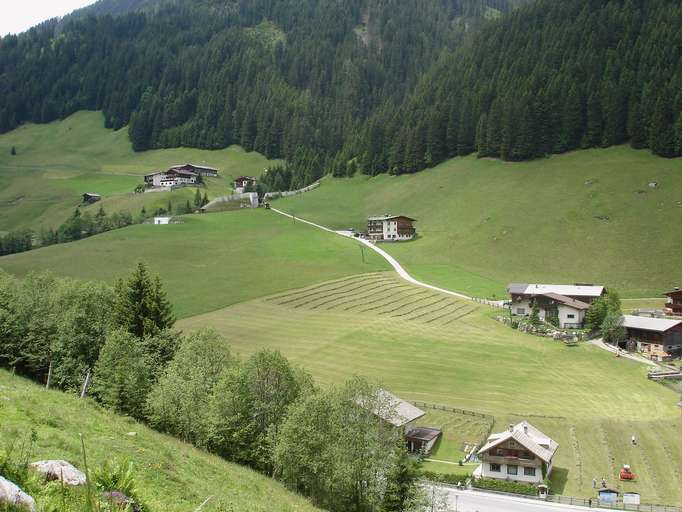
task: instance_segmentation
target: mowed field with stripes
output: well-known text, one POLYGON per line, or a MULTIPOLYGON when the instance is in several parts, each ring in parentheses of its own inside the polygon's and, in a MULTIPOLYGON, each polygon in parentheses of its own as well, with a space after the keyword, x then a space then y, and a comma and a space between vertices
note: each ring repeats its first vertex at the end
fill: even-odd
POLYGON ((424 288, 416 287, 390 274, 377 274, 354 276, 265 299, 268 303, 296 310, 302 310, 368 315, 413 321, 436 326, 446 326, 458 321, 475 312, 479 308, 474 303, 457 299, 448 295, 436 293, 424 288))
MULTIPOLYGON (((492 318, 500 312, 479 304, 411 285, 389 271, 348 277, 239 304, 221 310, 182 320, 179 325, 185 331, 212 326, 223 334, 233 350, 243 358, 264 347, 276 349, 312 373, 320 386, 335 385, 356 374, 374 379, 403 398, 480 412, 495 416, 495 429, 503 430, 507 424, 527 419, 560 443, 553 479, 555 493, 588 497, 593 495, 592 478, 605 478, 609 485, 625 490, 640 492, 647 503, 682 504, 682 442, 682 420, 677 405, 677 392, 646 379, 646 367, 585 344, 575 347, 513 331, 492 318), (617 475, 622 464, 631 464, 638 477, 636 482, 618 482, 617 475), (637 447, 630 444, 632 434, 638 438, 637 447)), ((473 440, 482 429, 478 422, 471 422, 460 432, 452 432, 463 419, 430 413, 424 420, 425 426, 446 426, 447 442, 435 455, 439 460, 456 461, 464 444, 473 440)), ((430 465, 430 469, 461 471, 457 465, 430 465)))

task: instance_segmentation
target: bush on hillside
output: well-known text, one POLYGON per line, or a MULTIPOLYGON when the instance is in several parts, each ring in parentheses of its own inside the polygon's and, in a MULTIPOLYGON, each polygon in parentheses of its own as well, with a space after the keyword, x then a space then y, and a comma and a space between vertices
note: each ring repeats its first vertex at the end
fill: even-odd
POLYGON ((173 359, 162 374, 147 400, 148 418, 151 425, 159 430, 172 434, 203 448, 208 444, 209 406, 214 387, 223 373, 230 370, 238 363, 232 355, 224 339, 214 330, 202 330, 183 339, 173 359))
POLYGON ((314 389, 312 377, 306 372, 291 365, 287 359, 278 352, 265 350, 252 355, 242 366, 235 366, 233 371, 225 372, 215 386, 210 403, 211 415, 211 449, 233 461, 251 466, 257 469, 268 473, 272 472, 272 449, 273 439, 282 424, 291 405, 314 389))
POLYGON ((119 329, 113 332, 108 336, 102 349, 94 370, 93 391, 97 398, 104 404, 120 413, 139 419, 144 419, 145 402, 152 385, 152 375, 151 366, 143 344, 131 334, 119 329))

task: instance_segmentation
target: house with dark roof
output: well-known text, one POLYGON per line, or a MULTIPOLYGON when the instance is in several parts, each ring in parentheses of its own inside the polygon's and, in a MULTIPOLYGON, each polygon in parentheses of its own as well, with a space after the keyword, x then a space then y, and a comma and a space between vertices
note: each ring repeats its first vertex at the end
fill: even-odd
POLYGON ((242 176, 235 179, 233 183, 233 187, 236 193, 244 193, 248 187, 255 187, 257 183, 257 179, 255 177, 247 176, 242 176))
POLYGON ((92 204, 98 202, 102 199, 100 194, 96 193, 86 193, 84 194, 83 195, 83 203, 90 204, 92 204))
POLYGON ((675 355, 682 355, 682 319, 648 317, 646 316, 624 315, 622 324, 626 331, 628 339, 636 342, 638 351, 649 358, 660 361, 668 359, 675 355))
POLYGON ((148 187, 164 187, 171 188, 176 186, 189 185, 193 185, 197 183, 199 174, 189 170, 175 169, 172 168, 166 171, 161 171, 145 175, 144 179, 145 183, 148 187))
POLYGON ((590 285, 562 285, 540 284, 510 284, 507 289, 511 296, 511 313, 520 316, 529 316, 535 304, 537 305, 540 320, 545 321, 551 316, 558 318, 559 328, 581 328, 584 324, 585 315, 593 300, 604 294, 606 289, 602 286, 590 285))
POLYGON ((484 445, 478 452, 478 457, 482 462, 474 472, 474 476, 478 478, 488 478, 502 480, 508 480, 537 485, 541 484, 551 473, 556 452, 558 448, 558 443, 524 420, 523 422, 511 426, 504 432, 491 434, 484 445))
POLYGON ((416 231, 413 224, 417 220, 403 215, 391 215, 387 214, 380 216, 373 216, 368 218, 368 239, 376 241, 403 241, 415 239, 416 231))
POLYGON ((213 177, 218 177, 218 169, 210 167, 203 165, 199 165, 188 163, 185 164, 179 164, 171 166, 170 169, 177 170, 185 171, 189 171, 194 173, 200 176, 213 177))

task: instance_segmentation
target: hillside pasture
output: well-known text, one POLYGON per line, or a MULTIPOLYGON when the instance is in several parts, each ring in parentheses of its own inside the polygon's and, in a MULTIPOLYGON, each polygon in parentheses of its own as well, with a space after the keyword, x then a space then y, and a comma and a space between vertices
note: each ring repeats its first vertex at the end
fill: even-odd
POLYGON ((108 212, 127 211, 136 215, 144 205, 149 213, 160 207, 166 208, 169 201, 177 208, 193 198, 194 188, 181 189, 173 192, 146 194, 133 194, 135 187, 143 182, 144 174, 166 169, 172 165, 188 162, 212 166, 220 170, 220 177, 205 179, 206 187, 202 191, 212 198, 231 193, 232 180, 241 175, 260 175, 272 162, 256 152, 248 153, 236 146, 216 151, 181 148, 157 150, 135 153, 128 138, 127 128, 115 131, 104 128, 104 118, 101 112, 79 112, 64 120, 42 125, 27 124, 0 136, 0 230, 8 231, 23 227, 38 229, 42 227, 57 227, 80 203, 82 194, 86 192, 100 193, 104 198, 101 202, 86 208, 96 211, 101 205, 108 212), (16 156, 10 155, 12 146, 16 148, 16 156))
POLYGON ((682 159, 667 160, 625 147, 574 152, 528 162, 513 163, 470 157, 452 159, 433 169, 410 175, 324 179, 321 187, 307 194, 278 200, 277 208, 335 229, 355 228, 365 230, 367 216, 386 213, 403 214, 416 218, 417 240, 409 242, 382 246, 394 256, 418 279, 443 287, 489 298, 506 297, 506 285, 511 282, 601 283, 617 289, 628 298, 655 297, 679 284, 682 253, 678 250, 682 215, 682 159))
POLYGON ((74 396, 56 391, 46 391, 43 387, 0 370, 0 438, 4 450, 13 440, 17 442, 15 450, 23 443, 27 443, 31 433, 35 432, 36 440, 29 460, 64 459, 83 469, 81 445, 79 434, 83 435, 90 472, 106 462, 133 463, 137 492, 153 512, 184 512, 197 509, 209 497, 213 497, 200 509, 206 512, 216 512, 230 510, 247 510, 257 512, 312 512, 317 510, 304 499, 290 492, 274 480, 241 466, 227 462, 172 437, 160 434, 129 418, 116 415, 100 407, 89 399, 81 400, 74 396))
POLYGON ((228 305, 319 282, 363 272, 374 272, 388 269, 388 264, 377 254, 366 254, 363 262, 360 251, 353 241, 321 231, 302 223, 296 223, 272 212, 260 209, 181 217, 182 224, 162 225, 143 224, 109 232, 76 242, 57 245, 0 258, 0 269, 20 276, 32 271, 51 270, 59 274, 80 279, 101 280, 112 283, 118 278, 128 275, 138 260, 146 261, 152 271, 160 275, 176 313, 180 318, 222 308, 228 305))
MULTIPOLYGON (((610 485, 639 491, 647 502, 682 504, 682 491, 676 483, 678 463, 669 458, 682 456, 681 427, 676 392, 646 379, 646 367, 585 344, 568 348, 563 343, 519 333, 494 320, 488 308, 409 285, 390 273, 376 273, 369 275, 348 277, 260 299, 180 321, 184 331, 209 326, 221 331, 235 351, 245 357, 262 348, 276 349, 312 372, 318 382, 325 386, 337 384, 356 374, 379 380, 386 388, 405 399, 444 405, 494 415, 494 431, 504 430, 508 424, 526 419, 560 442, 553 479, 555 492, 577 496, 593 496, 592 477, 606 478, 610 485), (639 476, 635 483, 619 483, 617 473, 623 463, 630 463, 639 476), (630 436, 636 434, 638 446, 630 446, 630 436), (461 306, 463 315, 453 312, 461 306)), ((445 442, 432 457, 451 462, 459 460, 464 441, 477 441, 484 424, 469 424, 428 415, 422 426, 445 426, 445 442)), ((455 464, 428 463, 429 470, 458 473, 461 468, 455 464)))

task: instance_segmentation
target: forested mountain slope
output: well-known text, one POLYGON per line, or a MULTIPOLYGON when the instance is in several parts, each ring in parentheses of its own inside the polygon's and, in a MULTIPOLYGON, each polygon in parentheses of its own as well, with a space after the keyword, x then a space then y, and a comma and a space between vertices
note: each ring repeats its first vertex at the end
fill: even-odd
MULTIPOLYGON (((472 26, 511 10, 521 0, 427 0, 407 3, 397 0, 314 0, 186 1, 160 2, 153 11, 137 10, 118 16, 74 16, 64 25, 46 24, 20 36, 8 36, 0 41, 0 132, 9 131, 22 122, 48 122, 83 109, 105 111, 107 127, 119 128, 130 123, 130 136, 136 150, 183 146, 215 148, 237 143, 270 156, 308 162, 312 173, 322 173, 325 157, 338 151, 343 143, 378 106, 388 102, 400 102, 444 49, 454 49, 472 26)), ((92 12, 116 13, 131 8, 143 7, 149 3, 108 0, 91 8, 92 12)), ((318 177, 307 174, 305 181, 318 177)))
POLYGON ((347 171, 343 164, 351 157, 359 157, 359 167, 367 174, 415 172, 454 156, 479 152, 479 156, 499 157, 505 160, 525 160, 579 148, 613 146, 629 141, 634 148, 649 148, 658 156, 673 157, 682 155, 682 6, 677 0, 539 0, 486 27, 465 46, 434 67, 421 81, 416 91, 398 111, 388 107, 375 116, 346 149, 335 170, 338 176, 347 171))

